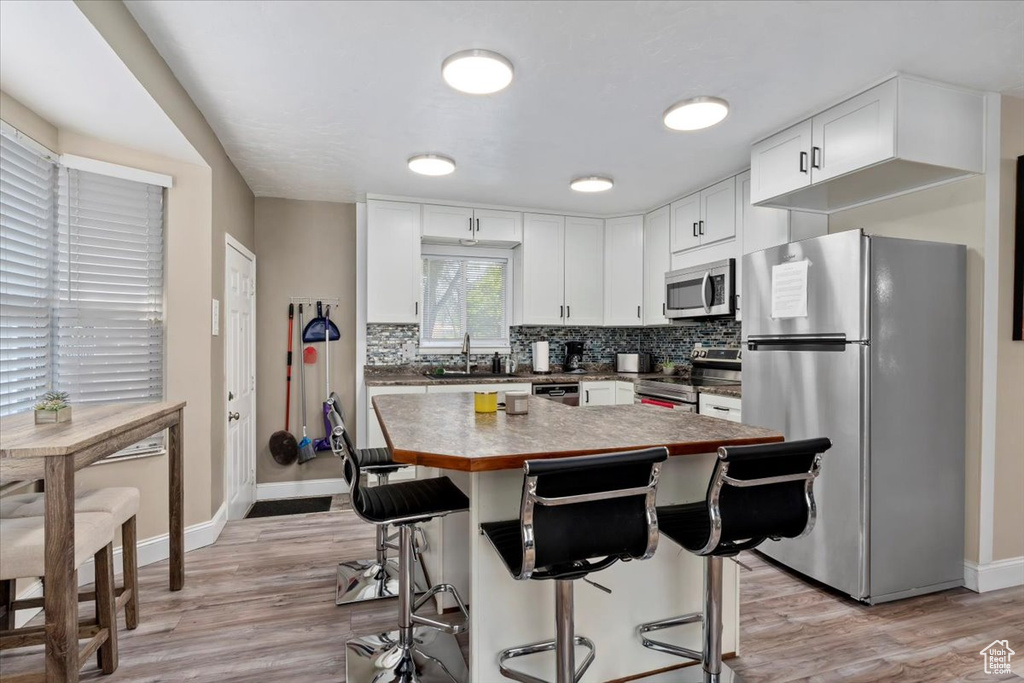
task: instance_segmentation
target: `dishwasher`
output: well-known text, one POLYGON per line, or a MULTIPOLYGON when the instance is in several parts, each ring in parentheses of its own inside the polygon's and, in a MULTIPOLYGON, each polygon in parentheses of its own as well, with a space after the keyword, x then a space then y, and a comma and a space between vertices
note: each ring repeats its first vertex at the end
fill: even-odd
POLYGON ((532 384, 532 391, 533 395, 543 398, 563 403, 572 406, 579 406, 580 396, 579 382, 575 383, 532 384))

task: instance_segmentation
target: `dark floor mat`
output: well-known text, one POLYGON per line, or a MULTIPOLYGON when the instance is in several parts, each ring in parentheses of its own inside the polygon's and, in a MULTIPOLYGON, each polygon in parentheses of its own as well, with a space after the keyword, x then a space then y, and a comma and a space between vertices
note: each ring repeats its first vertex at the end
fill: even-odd
POLYGON ((322 496, 318 497, 295 498, 287 499, 259 501, 255 503, 246 515, 246 519, 276 516, 302 514, 329 511, 331 504, 332 496, 322 496))

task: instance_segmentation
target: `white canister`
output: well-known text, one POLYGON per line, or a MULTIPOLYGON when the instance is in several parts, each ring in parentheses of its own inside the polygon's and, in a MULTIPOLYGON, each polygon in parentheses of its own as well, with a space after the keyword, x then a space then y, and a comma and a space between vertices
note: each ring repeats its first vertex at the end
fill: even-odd
POLYGON ((533 371, 537 373, 546 373, 550 372, 549 363, 549 341, 535 341, 532 346, 532 355, 533 371))
POLYGON ((528 403, 529 395, 527 392, 507 392, 505 396, 506 414, 511 415, 520 415, 529 413, 529 407, 528 403))

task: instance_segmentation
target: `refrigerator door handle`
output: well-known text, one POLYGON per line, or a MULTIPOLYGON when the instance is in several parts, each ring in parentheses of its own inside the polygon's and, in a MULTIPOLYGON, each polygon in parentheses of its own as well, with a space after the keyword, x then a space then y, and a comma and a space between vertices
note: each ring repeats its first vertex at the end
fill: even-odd
POLYGON ((710 312, 711 304, 711 297, 709 296, 709 292, 711 280, 711 271, 706 271, 703 277, 701 294, 703 306, 706 312, 710 312))
POLYGON ((844 334, 836 335, 822 335, 790 337, 750 337, 747 341, 747 348, 751 351, 837 351, 843 351, 846 345, 853 342, 848 341, 844 334))

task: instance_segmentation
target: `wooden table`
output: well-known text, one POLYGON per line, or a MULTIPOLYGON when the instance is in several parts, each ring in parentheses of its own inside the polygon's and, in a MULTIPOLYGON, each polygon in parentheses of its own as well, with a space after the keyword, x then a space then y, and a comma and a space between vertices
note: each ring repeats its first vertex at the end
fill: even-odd
MULTIPOLYGON (((658 506, 703 500, 718 447, 783 441, 782 435, 771 430, 685 412, 638 405, 575 407, 531 396, 528 415, 475 414, 473 394, 380 395, 371 400, 395 460, 444 471, 425 475, 445 474, 471 498, 468 514, 451 515, 423 525, 429 541, 422 557, 430 580, 454 584, 471 606, 469 649, 470 683, 489 683, 502 679, 497 667, 497 652, 510 646, 538 641, 551 635, 555 621, 551 581, 514 581, 480 530, 480 523, 519 518, 525 460, 563 457, 664 446, 672 456, 662 466, 657 495, 658 506)), ((591 578, 614 591, 608 595, 583 585, 574 610, 579 633, 594 641, 598 651, 587 677, 594 680, 628 680, 669 667, 684 666, 686 661, 644 648, 635 634, 639 624, 695 611, 701 605, 703 569, 701 559, 663 541, 653 558, 640 562, 618 563, 591 578)), ((731 562, 724 568, 723 651, 735 654, 739 643, 739 576, 731 562)), ((518 659, 516 666, 542 679, 551 677, 543 657, 518 659)), ((681 645, 700 650, 699 629, 680 629, 681 645)))
POLYGON ((0 422, 0 483, 43 479, 45 489, 45 579, 44 604, 46 627, 46 682, 76 682, 79 677, 77 575, 74 565, 74 522, 75 472, 160 431, 168 430, 169 500, 170 591, 181 590, 184 579, 183 438, 185 402, 143 403, 75 406, 73 421, 59 424, 35 425, 32 412, 3 418, 0 422))

